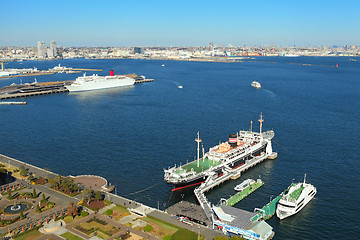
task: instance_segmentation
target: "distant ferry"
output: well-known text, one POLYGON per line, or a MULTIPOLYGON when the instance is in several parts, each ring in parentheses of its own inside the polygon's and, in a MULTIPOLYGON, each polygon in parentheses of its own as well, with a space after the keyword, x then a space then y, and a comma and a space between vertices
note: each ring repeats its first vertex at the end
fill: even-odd
POLYGON ((111 88, 126 86, 134 85, 135 81, 133 78, 131 78, 121 75, 114 75, 114 71, 112 69, 110 72, 110 76, 99 76, 94 74, 91 76, 86 76, 86 72, 82 77, 78 77, 71 85, 67 85, 66 88, 71 92, 86 91, 111 88))
POLYGON ((254 80, 251 84, 252 87, 257 88, 261 88, 261 84, 259 82, 255 81, 254 80))
POLYGON ((287 191, 282 197, 279 201, 277 206, 276 213, 277 217, 281 220, 297 213, 306 206, 307 203, 314 197, 317 192, 317 190, 313 185, 306 183, 306 173, 304 177, 304 182, 290 185, 290 187, 287 191))

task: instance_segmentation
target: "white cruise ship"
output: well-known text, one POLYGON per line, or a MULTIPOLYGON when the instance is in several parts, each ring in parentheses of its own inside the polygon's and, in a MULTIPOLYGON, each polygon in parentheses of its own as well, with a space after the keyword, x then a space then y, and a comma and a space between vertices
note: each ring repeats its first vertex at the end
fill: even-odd
POLYGON ((82 77, 78 77, 71 85, 67 85, 66 87, 70 92, 85 91, 95 90, 102 89, 118 87, 134 85, 135 81, 133 78, 131 78, 121 75, 114 75, 114 73, 111 69, 109 76, 99 76, 94 74, 91 76, 86 76, 86 72, 82 77))
POLYGON ((304 182, 294 184, 293 182, 290 186, 279 201, 277 206, 276 213, 277 217, 281 220, 297 213, 306 206, 307 203, 314 197, 317 192, 317 190, 313 185, 306 183, 306 173, 304 177, 304 182))

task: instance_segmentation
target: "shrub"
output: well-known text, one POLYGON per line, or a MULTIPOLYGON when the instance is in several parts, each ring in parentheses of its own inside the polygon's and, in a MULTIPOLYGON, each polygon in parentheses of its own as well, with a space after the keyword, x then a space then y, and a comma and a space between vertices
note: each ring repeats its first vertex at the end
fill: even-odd
POLYGON ((142 229, 146 232, 151 232, 149 231, 153 230, 153 227, 151 225, 147 225, 142 229))
POLYGON ((80 215, 83 217, 85 217, 89 215, 89 213, 85 211, 82 211, 80 215))
POLYGON ((113 213, 113 210, 109 209, 105 211, 104 214, 109 216, 110 215, 114 214, 113 213))
POLYGON ((36 204, 36 211, 34 212, 39 213, 41 212, 41 210, 38 204, 36 204))
POLYGON ((172 239, 171 235, 167 235, 162 239, 165 240, 172 240, 172 239))

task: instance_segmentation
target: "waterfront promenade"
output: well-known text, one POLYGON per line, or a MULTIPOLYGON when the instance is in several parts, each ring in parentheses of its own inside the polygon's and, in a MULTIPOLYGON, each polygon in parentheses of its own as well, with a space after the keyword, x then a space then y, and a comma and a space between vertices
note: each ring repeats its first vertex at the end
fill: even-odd
MULTIPOLYGON (((26 218, 22 220, 5 227, 0 228, 0 233, 17 231, 17 232, 31 228, 38 224, 42 224, 54 218, 54 215, 59 216, 66 213, 66 209, 70 202, 76 203, 80 201, 82 197, 79 195, 72 197, 51 189, 45 185, 31 185, 26 179, 16 179, 15 182, 30 189, 35 189, 40 194, 44 194, 50 198, 50 200, 56 203, 56 207, 40 214, 34 214, 30 211, 36 211, 32 209, 24 215, 26 218)), ((125 207, 131 212, 141 212, 145 215, 150 216, 178 227, 187 229, 201 235, 210 240, 217 236, 223 236, 222 232, 213 230, 209 227, 197 224, 193 224, 189 225, 179 221, 177 219, 163 211, 147 206, 133 200, 104 191, 105 199, 110 201, 115 204, 125 207)), ((0 154, 0 160, 3 164, 18 168, 23 165, 37 177, 55 178, 58 174, 26 163, 4 155, 0 154)), ((113 225, 142 237, 145 239, 159 239, 157 236, 144 232, 135 229, 124 225, 115 220, 100 214, 105 210, 96 213, 89 209, 87 211, 91 214, 87 217, 82 219, 81 221, 85 221, 95 216, 113 225)), ((67 229, 86 239, 90 238, 88 237, 73 228, 76 223, 65 226, 67 229)), ((121 233, 116 233, 118 234, 106 239, 113 239, 121 233)), ((38 239, 47 239, 42 236, 38 239)))

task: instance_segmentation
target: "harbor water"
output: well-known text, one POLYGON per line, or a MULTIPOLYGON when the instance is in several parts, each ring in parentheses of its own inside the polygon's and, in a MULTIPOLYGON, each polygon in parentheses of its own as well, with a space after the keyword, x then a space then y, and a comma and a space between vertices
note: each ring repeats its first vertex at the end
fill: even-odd
MULTIPOLYGON (((278 57, 260 57, 236 63, 217 63, 126 59, 116 60, 96 60, 74 59, 67 60, 8 62, 7 68, 23 68, 36 67, 41 70, 48 69, 60 64, 67 67, 104 69, 98 75, 107 75, 112 68, 118 74, 134 73, 155 79, 154 82, 119 88, 89 92, 67 93, 32 97, 22 100, 27 102, 26 106, 0 105, 0 153, 64 175, 94 174, 104 177, 115 186, 117 194, 163 210, 182 199, 196 203, 193 191, 171 192, 172 187, 163 181, 163 169, 191 161, 196 157, 196 144, 194 140, 198 130, 206 150, 237 131, 250 129, 250 121, 254 121, 253 130, 259 130, 258 120, 261 111, 264 117, 263 129, 274 129, 273 149, 278 152, 277 160, 267 160, 244 173, 240 178, 226 182, 205 194, 214 205, 221 199, 235 194, 234 186, 249 178, 256 179, 260 176, 266 184, 234 206, 250 211, 261 208, 293 182, 302 181, 305 173, 308 182, 317 187, 318 192, 314 199, 298 214, 282 221, 274 217, 268 221, 275 231, 275 239, 350 239, 358 234, 360 206, 357 202, 360 196, 357 184, 360 177, 360 158, 358 153, 360 133, 360 61, 350 61, 348 57, 298 57, 294 58, 278 57), (251 88, 250 83, 255 80, 261 83, 262 89, 251 88)), ((36 77, 38 82, 72 80, 83 73, 57 73, 53 75, 36 77)), ((19 78, 0 79, 0 87, 21 82, 19 78)), ((33 77, 21 78, 23 83, 35 81, 33 77)))

